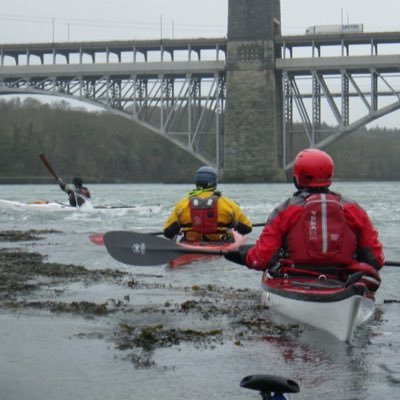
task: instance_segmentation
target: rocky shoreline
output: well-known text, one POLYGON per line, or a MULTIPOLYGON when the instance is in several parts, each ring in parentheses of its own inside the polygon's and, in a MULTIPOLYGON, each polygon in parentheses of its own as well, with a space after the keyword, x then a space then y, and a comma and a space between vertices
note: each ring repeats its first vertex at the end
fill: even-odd
MULTIPOLYGON (((277 337, 285 336, 289 338, 300 335, 299 325, 284 326, 273 324, 268 315, 268 309, 260 305, 259 290, 237 289, 211 285, 186 287, 172 287, 163 283, 162 276, 138 274, 108 268, 92 270, 80 265, 50 263, 46 261, 46 257, 36 252, 30 252, 18 247, 19 242, 40 240, 56 231, 32 231, 0 231, 0 241, 8 246, 0 249, 0 311, 7 313, 17 313, 23 311, 30 311, 51 313, 60 318, 72 315, 77 317, 93 319, 105 318, 112 329, 98 334, 103 338, 113 343, 118 356, 130 361, 138 368, 161 368, 153 358, 155 349, 166 347, 178 347, 184 343, 196 346, 205 346, 211 349, 229 342, 239 346, 246 346, 248 342, 264 336, 277 337), (111 298, 104 302, 99 303, 83 300, 84 288, 101 283, 113 285, 123 289, 127 293, 121 298, 111 298), (156 290, 165 292, 167 300, 162 304, 139 305, 130 300, 139 291, 150 291, 156 290), (71 285, 77 283, 82 286, 82 300, 71 301, 68 294, 71 285), (185 294, 185 301, 177 301, 172 294, 177 291, 185 294), (40 296, 45 292, 47 296, 40 296)), ((89 333, 79 333, 80 337, 85 337, 89 333)))

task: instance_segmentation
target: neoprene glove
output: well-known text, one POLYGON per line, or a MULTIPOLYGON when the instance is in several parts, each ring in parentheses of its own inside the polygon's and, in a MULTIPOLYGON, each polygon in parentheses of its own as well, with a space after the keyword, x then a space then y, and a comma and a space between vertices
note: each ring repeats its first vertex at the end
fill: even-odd
POLYGON ((246 261, 245 263, 247 252, 254 245, 242 245, 244 246, 240 246, 238 250, 236 251, 229 252, 225 254, 224 255, 225 258, 230 261, 241 265, 246 265, 246 261))

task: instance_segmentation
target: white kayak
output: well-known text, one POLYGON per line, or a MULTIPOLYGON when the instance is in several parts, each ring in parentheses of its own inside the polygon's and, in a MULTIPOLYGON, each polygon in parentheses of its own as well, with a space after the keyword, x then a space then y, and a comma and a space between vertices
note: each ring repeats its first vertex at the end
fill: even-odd
POLYGON ((144 213, 158 213, 161 209, 161 205, 151 206, 95 206, 89 202, 85 202, 81 207, 73 207, 68 204, 57 202, 52 202, 43 200, 33 201, 27 203, 9 200, 0 199, 0 207, 18 209, 40 211, 44 211, 81 212, 116 212, 120 211, 144 213))
POLYGON ((289 318, 329 333, 341 341, 350 341, 355 329, 372 318, 375 308, 375 303, 373 297, 361 279, 362 273, 352 282, 345 283, 337 280, 327 279, 320 277, 290 276, 285 275, 273 277, 266 271, 262 278, 262 287, 263 291, 262 302, 271 309, 289 318))

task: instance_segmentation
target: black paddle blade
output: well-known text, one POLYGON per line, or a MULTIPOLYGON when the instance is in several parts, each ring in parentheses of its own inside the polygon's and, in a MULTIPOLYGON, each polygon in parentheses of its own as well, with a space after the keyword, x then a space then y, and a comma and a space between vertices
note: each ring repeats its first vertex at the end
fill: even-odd
POLYGON ((128 265, 145 266, 153 266, 165 264, 171 260, 178 257, 183 253, 204 254, 208 254, 223 255, 222 251, 218 250, 213 250, 190 248, 186 248, 175 243, 170 240, 164 238, 160 238, 153 235, 128 231, 109 231, 104 234, 104 243, 110 255, 116 260, 128 265))
POLYGON ((167 263, 172 259, 178 257, 181 253, 177 251, 178 247, 174 242, 164 238, 159 238, 148 234, 126 231, 110 231, 105 233, 103 239, 107 250, 112 257, 118 261, 128 265, 145 266, 152 266, 161 265, 167 263))

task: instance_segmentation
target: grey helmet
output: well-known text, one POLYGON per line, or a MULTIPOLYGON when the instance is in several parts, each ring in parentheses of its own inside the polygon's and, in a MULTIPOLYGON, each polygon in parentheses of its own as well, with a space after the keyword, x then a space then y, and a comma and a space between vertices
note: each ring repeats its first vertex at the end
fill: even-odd
POLYGON ((207 166, 203 166, 198 169, 196 173, 195 180, 196 187, 207 188, 215 188, 217 185, 218 181, 217 172, 213 167, 207 166))

